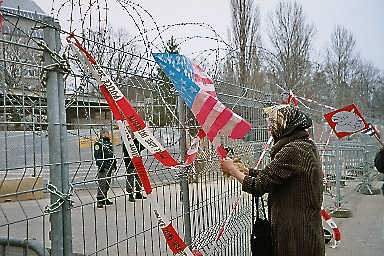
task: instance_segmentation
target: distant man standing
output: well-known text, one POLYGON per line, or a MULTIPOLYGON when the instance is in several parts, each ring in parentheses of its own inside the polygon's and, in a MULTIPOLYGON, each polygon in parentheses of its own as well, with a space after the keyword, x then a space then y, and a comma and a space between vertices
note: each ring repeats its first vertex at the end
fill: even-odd
MULTIPOLYGON (((123 144, 123 151, 124 161, 126 168, 127 175, 126 186, 126 191, 128 192, 129 196, 129 201, 131 202, 135 202, 135 199, 146 199, 146 197, 142 195, 141 191, 142 189, 142 183, 139 177, 132 161, 129 155, 124 143, 123 144), (133 195, 136 193, 136 196, 133 195)), ((131 136, 133 139, 134 144, 139 153, 146 148, 135 138, 133 133, 131 131, 131 136)))
POLYGON ((113 147, 111 140, 111 136, 107 127, 102 127, 100 130, 100 138, 95 142, 94 147, 94 156, 96 160, 96 164, 98 167, 98 174, 97 176, 98 180, 97 203, 97 208, 103 208, 104 205, 110 205, 114 203, 107 199, 107 193, 110 187, 111 178, 112 171, 116 170, 117 165, 116 164, 116 159, 114 154, 113 147))

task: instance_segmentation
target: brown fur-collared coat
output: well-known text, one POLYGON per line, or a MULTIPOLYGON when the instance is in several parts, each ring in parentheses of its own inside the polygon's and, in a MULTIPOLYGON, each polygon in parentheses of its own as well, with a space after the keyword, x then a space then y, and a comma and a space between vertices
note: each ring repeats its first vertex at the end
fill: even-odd
POLYGON ((261 197, 264 193, 268 193, 268 201, 271 213, 271 224, 273 243, 274 256, 321 256, 325 255, 325 249, 321 215, 322 197, 322 172, 318 152, 314 143, 309 137, 305 130, 299 129, 288 136, 281 139, 271 148, 271 160, 270 164, 260 171, 250 170, 250 174, 244 178, 242 190, 249 193, 261 197))

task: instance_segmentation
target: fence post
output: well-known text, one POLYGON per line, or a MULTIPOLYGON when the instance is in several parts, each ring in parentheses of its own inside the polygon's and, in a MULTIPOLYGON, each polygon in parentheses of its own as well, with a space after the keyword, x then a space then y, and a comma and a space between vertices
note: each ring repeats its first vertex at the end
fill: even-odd
MULTIPOLYGON (((62 185, 63 193, 68 195, 70 193, 71 189, 69 181, 68 149, 67 131, 66 122, 65 94, 63 72, 59 71, 57 72, 58 86, 58 94, 60 126, 60 136, 61 158, 61 171, 62 185)), ((72 237, 71 214, 71 206, 69 201, 65 200, 62 205, 63 219, 63 242, 64 246, 63 255, 68 256, 72 256, 72 237)), ((59 52, 61 48, 60 31, 55 29, 56 50, 59 52)), ((59 30, 61 25, 57 24, 59 30)))
POLYGON ((340 165, 340 150, 339 139, 336 139, 336 203, 339 208, 341 205, 341 195, 340 190, 341 168, 339 168, 343 165, 340 165))
MULTIPOLYGON (((185 243, 189 246, 191 243, 191 227, 190 212, 189 189, 189 181, 188 176, 185 172, 185 167, 180 167, 181 173, 180 187, 181 193, 181 198, 183 205, 184 218, 185 234, 185 243)), ((180 130, 180 153, 182 162, 185 162, 185 158, 187 149, 186 142, 186 132, 185 128, 186 122, 186 116, 184 102, 182 98, 178 95, 178 117, 182 126, 180 130)))
MULTIPOLYGON (((59 192, 63 192, 62 179, 62 155, 61 132, 62 115, 60 114, 59 79, 56 69, 47 69, 46 91, 47 105, 48 129, 49 151, 50 175, 50 179, 49 181, 53 188, 59 192)), ((50 255, 55 256, 66 255, 64 252, 64 236, 63 217, 62 206, 59 206, 57 203, 60 198, 57 194, 51 192, 50 197, 51 206, 55 204, 60 207, 49 213, 50 215, 49 219, 51 224, 51 229, 49 235, 51 242, 51 248, 50 255)), ((43 29, 44 35, 44 41, 49 49, 53 52, 58 52, 57 38, 55 30, 59 28, 59 24, 49 17, 45 17, 43 21, 47 24, 43 29)), ((49 51, 44 51, 44 58, 46 67, 55 63, 49 51)))

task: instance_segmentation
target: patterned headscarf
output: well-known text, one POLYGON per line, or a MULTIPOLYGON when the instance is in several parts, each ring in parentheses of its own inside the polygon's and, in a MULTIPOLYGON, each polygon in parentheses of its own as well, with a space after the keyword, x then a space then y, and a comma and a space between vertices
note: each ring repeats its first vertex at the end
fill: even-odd
POLYGON ((288 105, 282 104, 284 105, 280 105, 274 106, 268 109, 267 116, 271 125, 272 135, 274 136, 275 142, 280 139, 290 134, 295 130, 299 128, 304 129, 309 128, 312 124, 312 120, 295 107, 288 105))

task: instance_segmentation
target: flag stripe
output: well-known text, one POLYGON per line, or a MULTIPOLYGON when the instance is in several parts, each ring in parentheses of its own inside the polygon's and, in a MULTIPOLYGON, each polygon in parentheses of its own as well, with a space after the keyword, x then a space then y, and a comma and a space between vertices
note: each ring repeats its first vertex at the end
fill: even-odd
POLYGON ((221 135, 219 134, 218 133, 215 137, 210 140, 211 142, 214 147, 215 148, 216 148, 221 145, 221 135))
POLYGON ((252 125, 243 119, 240 120, 240 121, 233 130, 231 134, 228 136, 229 138, 236 139, 243 138, 246 134, 251 129, 252 125))
POLYGON ((241 121, 242 119, 241 117, 234 113, 228 121, 226 125, 220 130, 220 133, 225 136, 229 136, 235 128, 241 121))
POLYGON ((125 97, 118 101, 119 108, 123 110, 123 113, 131 128, 133 132, 146 128, 146 125, 139 115, 125 97))
POLYGON ((225 110, 225 106, 220 102, 217 101, 215 105, 214 105, 212 109, 209 113, 203 125, 202 126, 203 130, 207 131, 207 137, 208 135, 208 131, 209 133, 213 126, 218 120, 218 118, 223 111, 225 110))
POLYGON ((215 91, 207 91, 208 94, 215 98, 217 98, 217 95, 215 91))
POLYGON ((222 146, 221 144, 220 146, 216 148, 216 149, 218 153, 220 158, 224 158, 228 153, 222 146))
POLYGON ((228 136, 234 139, 242 138, 251 128, 251 124, 246 121, 235 113, 230 110, 224 106, 221 102, 217 100, 204 91, 200 91, 196 96, 195 102, 192 107, 192 111, 195 115, 199 123, 207 134, 207 136, 212 143, 216 148, 220 143, 220 135, 228 136), (200 102, 204 102, 201 105, 200 102))
POLYGON ((197 115, 204 106, 204 104, 208 99, 212 97, 212 96, 209 95, 211 94, 205 93, 202 91, 201 91, 196 95, 195 100, 191 108, 192 113, 195 115, 196 118, 197 115))
MULTIPOLYGON (((217 100, 210 96, 202 105, 201 109, 200 110, 196 115, 196 119, 198 120, 199 124, 203 126, 208 116, 209 116, 214 106, 216 105, 217 101, 217 100)), ((207 130, 203 128, 203 129, 207 134, 207 130)), ((200 94, 199 92, 198 96, 200 94)))
POLYGON ((215 138, 218 133, 228 122, 232 116, 234 114, 227 108, 225 108, 220 114, 210 128, 209 132, 207 133, 207 137, 210 138, 215 138))
POLYGON ((217 95, 215 89, 214 84, 211 78, 206 74, 204 70, 194 63, 192 62, 191 61, 192 65, 194 74, 194 78, 195 82, 200 88, 208 93, 214 97, 217 98, 217 95))

